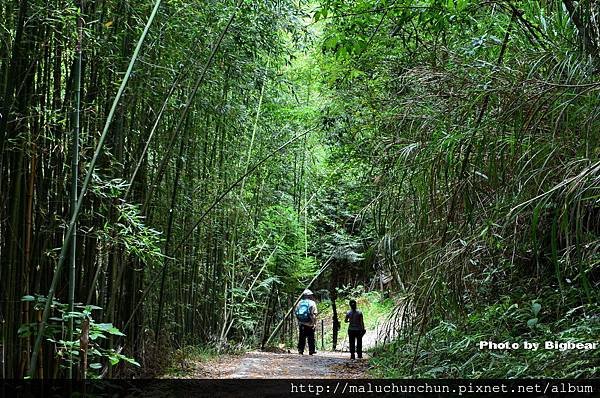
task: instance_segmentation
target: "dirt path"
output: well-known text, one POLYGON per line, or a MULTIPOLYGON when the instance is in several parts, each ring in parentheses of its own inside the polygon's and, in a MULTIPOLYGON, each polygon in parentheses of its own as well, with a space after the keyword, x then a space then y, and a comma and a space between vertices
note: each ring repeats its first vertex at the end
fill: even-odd
POLYGON ((338 352, 319 352, 313 356, 288 353, 253 351, 239 357, 225 356, 209 363, 196 363, 195 368, 191 377, 200 378, 247 378, 251 379, 272 378, 306 379, 315 378, 349 378, 364 377, 367 369, 367 359, 357 360, 351 360, 348 353, 338 352))
MULTIPOLYGON (((362 346, 364 351, 367 351, 377 347, 377 346, 387 342, 391 341, 396 334, 391 326, 390 320, 383 319, 373 328, 368 329, 362 339, 362 346)), ((349 343, 346 337, 341 343, 341 352, 349 352, 349 343)))
MULTIPOLYGON (((322 378, 354 378, 367 377, 368 363, 368 352, 363 360, 351 360, 347 338, 339 342, 340 351, 318 351, 315 356, 301 355, 287 351, 276 352, 252 351, 240 356, 223 355, 211 361, 201 363, 197 362, 192 365, 193 369, 189 377, 196 378, 242 379, 280 378, 299 379, 322 378)), ((363 339, 363 350, 368 351, 389 338, 389 321, 383 319, 374 329, 368 330, 363 339)))

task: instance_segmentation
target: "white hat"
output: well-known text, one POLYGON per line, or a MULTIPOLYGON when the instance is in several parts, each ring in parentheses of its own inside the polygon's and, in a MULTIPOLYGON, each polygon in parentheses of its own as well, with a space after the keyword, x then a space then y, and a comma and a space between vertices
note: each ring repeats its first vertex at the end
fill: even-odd
POLYGON ((302 295, 306 297, 308 296, 312 296, 313 294, 312 290, 306 289, 304 290, 302 295))

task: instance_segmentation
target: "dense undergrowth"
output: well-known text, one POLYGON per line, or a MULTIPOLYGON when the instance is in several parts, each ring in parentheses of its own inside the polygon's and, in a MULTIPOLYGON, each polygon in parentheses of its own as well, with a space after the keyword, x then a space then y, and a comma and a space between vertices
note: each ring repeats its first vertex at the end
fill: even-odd
POLYGON ((598 91, 597 56, 584 34, 583 25, 598 26, 594 5, 578 5, 583 20, 572 22, 567 1, 429 2, 405 2, 398 9, 387 3, 381 12, 371 13, 380 3, 366 1, 346 2, 322 1, 319 15, 326 16, 322 68, 333 97, 326 119, 331 140, 337 144, 333 158, 345 163, 373 193, 354 222, 371 226, 365 260, 404 297, 394 314, 400 336, 397 342, 380 351, 374 362, 381 375, 435 377, 598 376, 598 353, 573 351, 483 352, 476 347, 479 340, 505 341, 543 340, 578 341, 597 339, 600 274, 600 127, 598 91))
MULTIPOLYGON (((173 362, 186 362, 183 346, 244 347, 294 345, 296 326, 286 315, 305 286, 318 274, 313 287, 335 299, 342 322, 347 297, 358 296, 370 329, 388 312, 396 341, 378 350, 373 361, 377 375, 439 377, 598 376, 598 351, 481 351, 477 341, 591 341, 599 335, 600 267, 600 7, 596 1, 424 0, 219 1, 91 2, 81 9, 58 2, 13 0, 0 3, 0 25, 6 26, 0 57, 0 232, 0 325, 3 377, 77 377, 86 371, 62 356, 66 346, 77 347, 85 332, 76 322, 56 318, 51 296, 75 309, 78 303, 94 305, 88 320, 119 329, 96 346, 114 349, 141 364, 142 377, 159 374, 173 362), (361 285, 400 294, 400 301, 342 288, 361 285), (79 192, 80 208, 74 202, 83 181, 91 181, 89 192, 79 192), (45 309, 32 305, 31 297, 47 297, 45 309), (67 340, 44 339, 53 329, 67 340), (147 19, 153 2, 158 13, 147 19)), ((128 361, 115 366, 112 355, 90 363, 106 377, 139 376, 128 361)), ((324 344, 331 346, 331 323, 325 323, 324 344)), ((321 319, 331 319, 330 305, 323 301, 321 319)), ((346 326, 342 323, 338 343, 343 344, 346 326)))
POLYGON ((506 296, 497 303, 469 315, 464 321, 455 323, 439 320, 435 326, 424 333, 417 348, 414 338, 400 337, 391 344, 378 348, 371 359, 373 376, 399 378, 405 377, 426 378, 496 378, 555 377, 560 378, 597 377, 600 373, 600 350, 545 349, 545 342, 557 342, 588 343, 596 341, 600 331, 600 319, 597 315, 599 309, 597 304, 591 304, 572 309, 558 318, 554 308, 548 308, 543 305, 537 314, 535 305, 543 301, 529 301, 524 297, 520 300, 506 296), (480 341, 519 343, 521 348, 493 350, 480 349, 480 341), (541 344, 537 350, 523 349, 524 342, 541 344))

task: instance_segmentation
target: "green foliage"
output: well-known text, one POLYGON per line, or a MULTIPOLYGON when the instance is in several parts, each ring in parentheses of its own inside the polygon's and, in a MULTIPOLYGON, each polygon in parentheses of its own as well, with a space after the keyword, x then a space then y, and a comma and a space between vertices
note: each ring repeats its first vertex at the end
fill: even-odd
POLYGON ((105 219, 103 228, 97 232, 98 237, 106 244, 116 248, 123 248, 135 258, 149 264, 155 264, 164 258, 160 250, 161 242, 161 233, 146 224, 139 205, 133 204, 120 200, 127 187, 126 182, 120 179, 115 179, 104 181, 98 176, 94 175, 94 184, 92 189, 95 195, 107 201, 108 205, 101 208, 98 216, 105 219), (118 213, 116 217, 107 220, 105 215, 110 213, 111 208, 118 213))
MULTIPOLYGON (((503 363, 481 374, 460 368, 471 357, 453 355, 433 341, 450 335, 454 353, 465 344, 459 333, 470 338, 487 329, 516 337, 551 330, 558 334, 570 329, 567 322, 559 322, 560 314, 598 302, 598 235, 598 164, 600 120, 597 113, 597 54, 580 27, 576 30, 561 2, 484 3, 468 1, 411 1, 391 2, 323 0, 313 19, 322 29, 320 66, 333 100, 324 108, 323 124, 334 162, 355 171, 356 191, 370 194, 360 211, 368 232, 363 257, 404 296, 395 313, 403 338, 389 349, 389 358, 398 357, 396 377, 410 376, 413 366, 424 378, 438 375, 512 376, 503 363), (493 310, 502 295, 520 303, 519 323, 482 326, 470 318, 493 310), (551 308, 558 315, 549 321, 542 315, 551 308), (550 287, 548 297, 539 295, 550 287), (583 43, 584 53, 574 43, 583 43)), ((593 358, 572 359, 576 369, 540 371, 546 354, 535 353, 536 364, 518 374, 576 374, 588 364, 595 370, 593 358)))
MULTIPOLYGON (((416 354, 415 368, 427 375, 470 374, 463 347, 459 332, 475 336, 497 327, 500 336, 541 336, 552 332, 578 338, 596 327, 586 319, 568 325, 568 312, 583 307, 594 316, 599 284, 599 134, 597 4, 591 1, 357 0, 324 0, 316 2, 164 0, 132 72, 124 74, 152 6, 151 2, 88 2, 81 12, 71 1, 9 0, 0 4, 0 75, 0 165, 0 202, 7 205, 0 218, 0 263, 2 330, 8 377, 20 377, 30 342, 35 313, 21 308, 20 294, 48 292, 67 217, 72 171, 68 168, 74 103, 73 65, 78 40, 77 15, 83 16, 82 47, 81 166, 89 166, 101 131, 108 133, 77 223, 75 254, 76 294, 107 310, 90 331, 95 343, 106 340, 124 347, 149 368, 174 347, 203 344, 222 350, 231 341, 253 345, 269 334, 322 263, 331 260, 314 289, 347 296, 368 297, 373 286, 403 293, 401 302, 362 303, 375 313, 394 312, 403 344, 390 346, 390 355, 407 347, 402 358, 416 354), (124 76, 130 80, 109 116, 109 107, 124 76), (454 345, 451 356, 433 341, 446 335, 454 345), (115 326, 134 332, 124 337, 115 326)), ((64 342, 64 319, 89 319, 83 308, 68 316, 56 301, 45 350, 74 351, 76 341, 64 342)), ((93 371, 128 358, 98 349, 93 371)), ((584 359, 555 372, 574 375, 584 367, 584 359)), ((62 359, 44 366, 61 377, 62 359)), ((507 375, 503 364, 484 373, 507 375)), ((514 374, 543 374, 534 366, 514 374)), ((44 296, 28 295, 22 299, 35 304, 44 296)), ((69 288, 58 276, 55 292, 69 288)))
MULTIPOLYGON (((75 305, 76 311, 69 311, 69 305, 53 299, 51 307, 55 315, 50 317, 44 332, 44 339, 54 346, 54 352, 61 365, 66 368, 71 365, 77 367, 82 354, 81 345, 82 325, 85 319, 89 324, 88 334, 89 342, 87 347, 88 369, 87 375, 91 378, 100 377, 103 368, 109 365, 114 366, 122 362, 134 365, 138 367, 141 365, 133 359, 123 354, 113 348, 106 348, 103 342, 108 340, 110 336, 125 336, 121 331, 110 323, 96 323, 91 313, 102 308, 92 305, 75 305), (65 340, 66 330, 71 319, 74 321, 74 340, 65 340)), ((24 339, 37 336, 38 331, 38 323, 24 323, 18 330, 19 337, 24 339)), ((47 298, 40 295, 33 296, 27 295, 22 297, 22 301, 31 303, 33 311, 43 311, 47 298)))
MULTIPOLYGON (((357 308, 363 312, 365 327, 369 333, 375 333, 386 323, 396 304, 395 300, 389 297, 385 297, 378 291, 373 291, 365 292, 364 286, 359 285, 354 287, 349 286, 345 286, 338 289, 338 297, 336 301, 336 306, 341 325, 338 336, 338 350, 340 347, 340 343, 347 343, 347 325, 343 322, 346 311, 350 310, 349 303, 350 298, 357 300, 357 308)), ((318 303, 319 319, 324 320, 325 330, 324 340, 326 348, 331 347, 333 334, 332 331, 332 304, 330 300, 325 300, 318 303)))
MULTIPOLYGON (((256 229, 256 245, 250 250, 256 253, 253 264, 254 272, 250 274, 255 278, 254 283, 249 286, 247 290, 239 288, 233 291, 234 314, 234 325, 237 330, 237 335, 246 336, 252 336, 257 324, 261 319, 257 316, 265 302, 273 299, 275 293, 284 297, 291 297, 297 295, 299 290, 312 278, 318 269, 318 265, 315 259, 306 253, 306 237, 303 226, 299 222, 297 214, 290 206, 277 205, 266 210, 256 229), (252 300, 247 299, 252 296, 252 300)), ((288 308, 282 307, 279 311, 284 311, 288 308)))
POLYGON ((409 376, 417 378, 539 378, 553 377, 560 378, 598 377, 600 370, 600 356, 597 351, 544 349, 544 341, 573 342, 593 342, 600 331, 600 321, 597 304, 586 305, 563 314, 558 320, 550 310, 545 311, 534 304, 529 307, 526 302, 521 305, 506 295, 501 301, 471 314, 465 321, 458 324, 440 320, 421 337, 420 346, 416 348, 414 339, 400 337, 391 344, 379 348, 372 359, 374 376, 396 378, 409 376), (522 346, 524 341, 540 343, 540 348, 534 351, 521 348, 514 350, 487 350, 478 348, 481 341, 518 343, 522 346), (530 327, 531 315, 540 316, 543 321, 534 328, 530 327))
POLYGON ((307 282, 309 278, 313 276, 318 267, 316 261, 305 254, 306 244, 306 238, 303 227, 299 222, 298 217, 294 210, 287 206, 273 206, 265 211, 265 215, 258 225, 256 238, 258 242, 262 242, 266 245, 265 249, 267 253, 274 249, 274 253, 268 261, 268 273, 280 276, 275 282, 282 285, 285 292, 296 292, 299 286, 307 282))

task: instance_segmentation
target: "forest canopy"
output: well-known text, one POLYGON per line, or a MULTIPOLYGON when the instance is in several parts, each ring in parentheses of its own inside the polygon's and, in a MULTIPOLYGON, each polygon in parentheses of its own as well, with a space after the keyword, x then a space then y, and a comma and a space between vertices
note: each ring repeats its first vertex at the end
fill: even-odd
POLYGON ((376 290, 394 302, 384 306, 389 338, 372 353, 373 374, 385 377, 599 377, 600 352, 547 350, 493 353, 477 349, 480 340, 554 340, 588 343, 600 336, 600 17, 600 6, 592 0, 388 0, 252 1, 8 0, 0 3, 0 312, 3 378, 150 377, 161 375, 179 349, 208 346, 220 351, 291 344, 296 327, 289 311, 308 285, 337 313, 336 300, 376 290))

